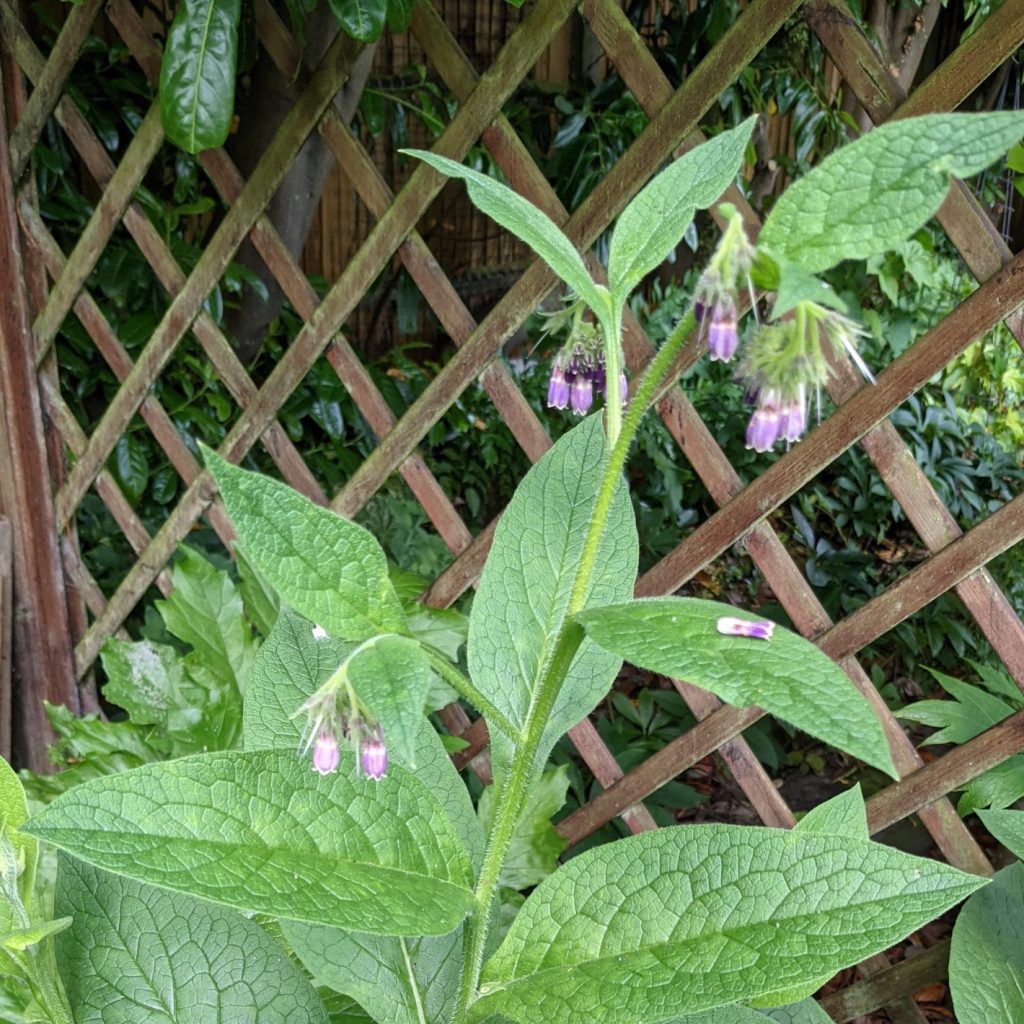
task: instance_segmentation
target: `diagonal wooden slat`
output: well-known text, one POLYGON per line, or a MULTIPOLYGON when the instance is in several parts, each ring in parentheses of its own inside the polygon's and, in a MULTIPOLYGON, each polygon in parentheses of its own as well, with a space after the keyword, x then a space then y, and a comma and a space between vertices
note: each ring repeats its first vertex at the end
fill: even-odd
MULTIPOLYGON (((18 183, 28 168, 33 150, 49 117, 60 99, 68 78, 77 60, 82 47, 102 6, 102 0, 85 0, 80 4, 72 7, 61 29, 58 38, 32 93, 10 137, 12 181, 18 183)), ((18 18, 13 0, 0 0, 0 6, 5 7, 12 18, 18 18)))
MULTIPOLYGON (((173 296, 180 292, 186 278, 157 229, 138 205, 132 202, 124 214, 124 224, 168 293, 173 296)), ((194 333, 236 402, 243 406, 256 390, 226 338, 205 311, 201 311, 192 326, 194 333)), ((116 169, 92 129, 68 97, 63 97, 56 109, 56 117, 98 184, 105 185, 116 169)), ((274 421, 260 440, 290 485, 314 500, 326 503, 322 491, 284 430, 274 421)), ((18 63, 29 78, 38 78, 46 64, 21 24, 13 19, 6 5, 0 2, 0 31, 11 44, 18 63)), ((46 351, 37 351, 37 360, 42 360, 46 351)))

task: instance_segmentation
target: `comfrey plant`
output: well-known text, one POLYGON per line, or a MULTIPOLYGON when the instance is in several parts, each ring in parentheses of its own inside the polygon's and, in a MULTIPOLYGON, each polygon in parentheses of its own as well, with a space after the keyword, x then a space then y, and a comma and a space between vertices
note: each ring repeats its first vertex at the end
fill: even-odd
POLYGON ((327 1022, 327 1010, 308 978, 355 1001, 333 1019, 388 1024, 637 1024, 764 1023, 778 1005, 789 1020, 824 1020, 808 996, 835 972, 891 945, 981 887, 986 880, 871 842, 857 789, 815 809, 793 830, 711 824, 669 827, 588 849, 536 885, 509 925, 510 905, 496 913, 518 827, 555 742, 604 698, 623 661, 704 687, 728 703, 760 707, 889 775, 896 775, 883 732, 867 700, 813 643, 729 605, 673 597, 634 601, 638 537, 622 471, 640 419, 660 392, 684 342, 698 330, 716 359, 729 360, 738 350, 741 311, 755 289, 771 296, 769 314, 748 341, 742 369, 757 394, 749 443, 759 450, 796 440, 806 428, 808 399, 828 372, 827 348, 851 347, 856 332, 841 301, 814 275, 843 259, 868 257, 906 238, 938 210, 953 176, 978 173, 1024 133, 1024 115, 926 116, 879 129, 831 157, 779 199, 753 249, 734 214, 688 312, 624 399, 620 334, 626 298, 680 240, 696 209, 712 205, 736 177, 749 144, 750 121, 682 156, 638 193, 620 216, 611 242, 606 284, 592 278, 575 247, 545 215, 503 185, 433 153, 415 154, 445 174, 462 177, 479 207, 529 243, 574 292, 576 332, 553 366, 551 402, 584 414, 600 389, 606 409, 583 419, 526 475, 500 522, 472 605, 465 665, 454 662, 408 616, 389 576, 385 555, 370 533, 276 483, 203 453, 248 559, 287 604, 255 659, 244 703, 244 750, 190 755, 80 784, 28 821, 16 778, 2 776, 3 955, 27 978, 52 1021, 250 1020, 327 1022), (423 708, 436 676, 488 719, 496 781, 478 814, 423 708), (48 920, 31 885, 40 840, 61 849, 53 922, 48 920), (48 949, 52 931, 66 1002, 48 949))

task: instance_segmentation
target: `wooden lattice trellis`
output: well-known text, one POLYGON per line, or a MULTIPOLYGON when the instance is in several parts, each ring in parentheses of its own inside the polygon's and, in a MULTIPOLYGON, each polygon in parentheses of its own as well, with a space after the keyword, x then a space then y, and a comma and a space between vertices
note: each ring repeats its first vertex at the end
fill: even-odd
MULTIPOLYGON (((480 324, 473 319, 416 228, 445 181, 423 166, 395 196, 364 148, 331 107, 359 49, 340 35, 316 69, 302 67, 300 50, 268 0, 255 2, 260 43, 302 94, 247 181, 223 150, 203 152, 201 163, 228 210, 191 273, 186 275, 133 196, 164 138, 155 102, 117 167, 64 88, 84 42, 104 6, 95 0, 70 8, 52 52, 40 54, 12 0, 0 0, 0 22, 5 60, 0 112, 0 380, 7 444, 0 446, 1 496, 13 525, 16 577, 23 613, 15 619, 16 644, 34 656, 22 659, 20 730, 42 734, 41 698, 82 706, 76 685, 152 584, 168 591, 167 560, 202 515, 227 543, 232 532, 211 484, 150 389, 190 330, 241 410, 219 451, 236 462, 259 442, 290 485, 343 514, 356 515, 395 471, 401 474, 456 559, 428 590, 427 602, 443 608, 475 583, 495 524, 473 537, 415 447, 465 388, 478 379, 527 456, 535 462, 551 442, 496 353, 556 283, 548 269, 535 261, 480 324), (264 211, 306 137, 319 130, 377 224, 321 302, 264 211), (397 255, 458 350, 417 401, 397 420, 340 329, 387 262, 397 255), (275 417, 290 393, 324 355, 381 441, 337 495, 326 495, 275 417), (268 379, 258 388, 202 304, 248 236, 304 323, 268 379), (84 284, 119 225, 132 237, 170 297, 169 309, 134 362, 84 284), (49 116, 54 115, 103 194, 72 253, 63 253, 34 205, 30 157, 49 116), (151 536, 104 465, 134 415, 140 415, 187 487, 165 523, 151 536), (94 432, 87 437, 62 398, 52 343, 72 311, 121 384, 94 432), (139 557, 108 601, 76 553, 73 518, 88 490, 95 489, 139 557), (86 603, 88 618, 65 600, 65 585, 86 603)), ((966 870, 991 874, 992 867, 945 795, 1024 748, 1024 711, 926 766, 856 659, 857 651, 947 591, 954 589, 1017 683, 1024 689, 1024 626, 984 566, 1024 536, 1024 497, 1018 496, 963 535, 887 416, 979 336, 1003 319, 1024 346, 1024 257, 1012 255, 966 187, 956 186, 939 215, 940 222, 981 287, 886 369, 875 386, 864 386, 840 360, 830 390, 838 411, 746 488, 682 390, 674 386, 659 399, 657 412, 720 508, 636 583, 639 595, 671 593, 738 541, 742 543, 798 629, 840 663, 878 712, 902 778, 867 802, 872 833, 916 813, 948 861, 966 870), (767 517, 855 443, 865 450, 931 556, 843 621, 832 622, 767 517)), ((458 160, 480 140, 515 187, 545 210, 584 252, 665 160, 702 142, 697 125, 710 106, 787 20, 799 12, 822 41, 841 75, 874 122, 955 108, 1024 42, 1024 0, 1008 0, 908 98, 838 0, 753 0, 707 58, 674 90, 614 0, 544 0, 530 11, 486 72, 479 77, 428 0, 418 0, 410 30, 460 106, 436 150, 458 160), (577 8, 650 119, 646 130, 570 217, 500 110, 577 8)), ((717 751, 766 825, 792 826, 794 815, 740 734, 762 711, 727 707, 681 680, 674 683, 699 722, 638 767, 625 774, 588 720, 573 728, 570 736, 604 791, 558 826, 572 844, 617 816, 634 832, 656 827, 642 800, 696 762, 717 751)), ((895 1021, 924 1020, 909 994, 945 970, 943 946, 891 968, 883 955, 863 967, 869 978, 824 1003, 838 1021, 885 1005, 895 1021)), ((159 77, 160 48, 129 0, 109 0, 104 14, 152 83, 159 77)), ((488 778, 486 726, 453 706, 443 714, 471 743, 458 759, 488 778)), ((650 341, 627 313, 626 358, 634 374, 651 358, 650 341)), ((739 207, 752 233, 758 217, 735 188, 725 198, 739 207)), ((701 354, 695 338, 680 357, 682 371, 701 354)))

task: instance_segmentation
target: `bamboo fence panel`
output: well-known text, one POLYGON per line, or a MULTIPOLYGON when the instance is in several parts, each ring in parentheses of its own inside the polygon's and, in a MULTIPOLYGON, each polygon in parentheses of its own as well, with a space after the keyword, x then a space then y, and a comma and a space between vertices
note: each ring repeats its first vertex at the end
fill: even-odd
MULTIPOLYGON (((255 0, 260 45, 297 89, 297 101, 248 180, 223 150, 205 151, 199 161, 227 209, 192 272, 186 273, 134 197, 165 139, 154 103, 116 166, 66 89, 86 37, 103 18, 153 84, 159 75, 160 43, 130 0, 88 0, 70 9, 50 54, 40 53, 13 0, 0 0, 4 71, 0 109, 0 284, 13 299, 0 306, 0 390, 7 442, 0 453, 0 501, 11 522, 16 601, 28 614, 14 615, 14 651, 40 652, 21 661, 19 731, 43 733, 42 697, 79 709, 94 660, 153 584, 169 593, 168 561, 203 516, 227 546, 233 534, 212 486, 152 388, 190 332, 238 407, 219 453, 237 462, 259 443, 292 487, 345 515, 357 514, 395 473, 400 474, 455 559, 424 595, 433 606, 447 607, 475 584, 492 540, 495 521, 474 537, 416 447, 465 389, 478 381, 527 457, 536 462, 551 440, 498 355, 556 283, 552 274, 533 258, 496 306, 477 320, 434 254, 426 217, 446 181, 423 165, 390 186, 379 158, 339 117, 331 104, 360 49, 340 34, 315 69, 303 66, 300 48, 268 0, 255 0), (457 350, 416 401, 396 417, 344 332, 383 269, 401 264, 457 350), (352 233, 326 296, 319 298, 264 211, 306 138, 315 131, 325 140, 364 220, 352 233), (203 302, 248 237, 303 322, 298 334, 265 381, 252 380, 203 302), (277 419, 284 402, 321 357, 327 360, 379 440, 375 450, 335 494, 326 493, 277 419), (167 310, 142 351, 132 358, 87 283, 116 231, 132 238, 167 294, 167 310), (72 251, 64 253, 37 208, 30 174, 33 150, 53 116, 102 193, 72 251), (185 485, 166 521, 151 534, 106 466, 115 444, 139 416, 185 485), (61 391, 53 345, 69 313, 75 315, 120 386, 91 436, 81 428, 61 391), (138 557, 114 593, 105 595, 77 553, 73 521, 89 491, 98 495, 138 557), (68 596, 84 601, 85 619, 68 596)), ((840 664, 878 712, 901 777, 867 801, 872 833, 916 814, 945 858, 965 870, 990 874, 991 865, 947 798, 948 794, 1024 749, 1024 711, 926 765, 856 657, 872 641, 949 590, 956 593, 1019 686, 1024 690, 1024 625, 985 566, 1024 537, 1024 496, 1018 496, 963 533, 888 417, 977 338, 1002 321, 1024 345, 1024 256, 1012 254, 967 186, 957 185, 937 218, 980 287, 866 386, 838 356, 829 388, 836 412, 746 487, 682 389, 674 384, 659 397, 657 413, 719 508, 637 581, 638 595, 672 594, 735 544, 742 544, 798 630, 840 664), (774 512, 855 444, 864 449, 929 555, 882 593, 838 622, 831 620, 770 520, 774 512)), ((458 160, 481 143, 515 188, 547 212, 585 252, 662 163, 703 142, 698 125, 711 106, 790 17, 801 16, 822 41, 838 75, 875 122, 957 107, 1024 42, 1024 0, 1008 0, 922 84, 906 96, 839 0, 752 0, 710 53, 675 89, 614 0, 549 0, 514 15, 500 4, 446 3, 443 17, 428 0, 416 0, 409 37, 390 43, 428 64, 459 104, 435 151, 458 160), (575 212, 566 211, 501 110, 529 74, 559 72, 571 38, 584 24, 650 118, 646 129, 575 212), (504 38, 500 49, 466 53, 458 38, 504 38)), ((796 817, 741 735, 764 712, 727 706, 683 680, 672 681, 699 721, 630 772, 623 770, 588 719, 569 735, 603 791, 558 825, 568 842, 577 843, 617 817, 634 833, 657 827, 643 800, 713 753, 726 764, 762 822, 788 828, 796 817)), ((883 955, 862 966, 863 980, 821 1001, 834 1020, 843 1022, 885 1006, 895 1021, 922 1021, 911 994, 944 974, 949 949, 940 944, 915 960, 891 965, 883 955)), ((454 760, 490 781, 486 725, 455 705, 442 712, 447 726, 470 743, 454 760)), ((624 350, 632 373, 641 372, 654 350, 637 321, 626 315, 624 350)), ((739 207, 751 236, 759 229, 757 216, 735 187, 723 197, 739 207)), ((695 336, 677 361, 681 373, 704 353, 695 336)), ((4 712, 4 640, 0 635, 0 714, 4 712)), ((497 256, 518 250, 497 235, 497 256)))

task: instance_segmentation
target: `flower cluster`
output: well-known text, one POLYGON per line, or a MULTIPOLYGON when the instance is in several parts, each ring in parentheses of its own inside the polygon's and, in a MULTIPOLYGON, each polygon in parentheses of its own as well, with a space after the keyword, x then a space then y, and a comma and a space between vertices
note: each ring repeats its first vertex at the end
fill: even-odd
MULTIPOLYGON (((820 416, 820 390, 830 371, 822 348, 825 340, 846 350, 868 381, 874 379, 857 350, 856 337, 863 332, 849 319, 815 301, 797 301, 787 319, 758 326, 747 345, 740 375, 747 384, 748 402, 755 407, 746 431, 746 446, 760 453, 770 451, 779 441, 791 444, 801 438, 807 428, 809 395, 815 394, 820 416)), ((739 347, 738 295, 741 284, 749 290, 755 317, 757 310, 751 275, 756 251, 747 239, 738 212, 723 203, 727 224, 721 241, 697 285, 694 300, 694 314, 707 341, 711 361, 731 362, 739 347)))
MULTIPOLYGON (((582 320, 580 307, 570 310, 573 322, 570 340, 556 356, 553 362, 547 397, 547 407, 561 409, 570 408, 575 415, 583 416, 590 410, 595 398, 606 394, 607 385, 603 341, 600 330, 596 325, 582 320)), ((619 388, 622 401, 626 400, 628 389, 627 377, 622 373, 619 378, 619 388)))
MULTIPOLYGON (((385 777, 388 765, 388 756, 382 729, 356 695, 348 681, 344 663, 295 713, 306 715, 307 725, 300 753, 304 756, 312 749, 311 767, 321 775, 330 775, 337 771, 340 763, 340 742, 348 742, 355 751, 357 764, 368 777, 376 781, 385 777)), ((328 634, 317 625, 313 630, 313 637, 323 640, 328 634)))

